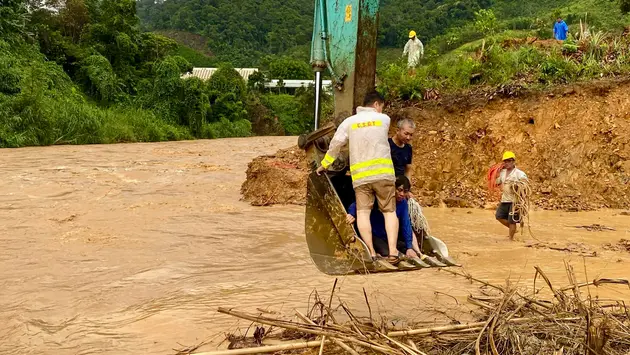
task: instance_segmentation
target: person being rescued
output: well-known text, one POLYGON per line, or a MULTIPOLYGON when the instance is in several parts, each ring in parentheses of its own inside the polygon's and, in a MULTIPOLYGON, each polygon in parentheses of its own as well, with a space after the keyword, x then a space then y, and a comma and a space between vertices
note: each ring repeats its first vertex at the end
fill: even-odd
POLYGON ((423 267, 434 266, 442 266, 441 262, 423 253, 419 245, 418 240, 422 241, 429 237, 428 223, 419 203, 411 192, 412 163, 413 153, 413 148, 411 144, 416 128, 416 123, 411 119, 407 118, 403 118, 397 121, 397 128, 394 134, 389 139, 391 154, 396 176, 403 176, 407 178, 410 187, 406 189, 408 191, 406 195, 407 209, 413 232, 413 248, 421 262, 429 262, 424 264, 417 260, 414 263, 423 267))
MULTIPOLYGON (((417 239, 413 232, 408 207, 408 202, 406 197, 409 192, 411 185, 408 179, 403 175, 399 175, 396 180, 396 213, 399 223, 399 232, 396 246, 399 252, 410 258, 418 258, 420 251, 417 239)), ((385 222, 383 214, 378 208, 376 203, 375 203, 370 215, 374 249, 379 257, 388 256, 397 253, 390 253, 385 226, 385 222)), ((356 203, 352 203, 348 208, 347 219, 347 224, 355 224, 357 215, 356 210, 356 203)))

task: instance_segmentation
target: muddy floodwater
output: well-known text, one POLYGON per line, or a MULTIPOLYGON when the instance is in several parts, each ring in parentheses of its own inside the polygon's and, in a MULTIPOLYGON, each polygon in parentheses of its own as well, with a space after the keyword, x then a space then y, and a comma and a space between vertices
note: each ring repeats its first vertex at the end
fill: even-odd
MULTIPOLYGON (((220 305, 254 312, 257 308, 293 313, 294 307, 304 310, 314 288, 327 295, 335 278, 320 273, 313 265, 305 243, 303 206, 253 207, 240 200, 239 190, 250 159, 296 144, 293 137, 256 138, 148 144, 43 147, 0 151, 0 354, 174 354, 174 349, 207 341, 211 342, 199 350, 214 350, 225 332, 248 324, 215 312, 220 305)), ((630 278, 630 252, 603 247, 630 238, 630 216, 611 210, 581 213, 533 211, 532 231, 538 242, 526 234, 515 242, 506 241, 507 230, 494 220, 494 210, 425 209, 434 234, 447 243, 452 255, 475 277, 501 284, 510 283, 533 287, 534 266, 541 266, 558 286, 566 286, 565 260, 573 263, 580 281, 597 277, 630 278), (566 246, 574 252, 528 247, 533 241, 562 248, 566 246), (589 231, 575 226, 600 224, 615 230, 589 231)), ((360 313, 364 312, 363 287, 371 298, 373 311, 394 321, 403 315, 424 321, 443 318, 436 310, 456 309, 466 317, 466 295, 479 289, 466 280, 433 269, 394 274, 340 277, 337 295, 360 313)), ((594 296, 630 300, 630 291, 620 285, 589 289, 594 296)))

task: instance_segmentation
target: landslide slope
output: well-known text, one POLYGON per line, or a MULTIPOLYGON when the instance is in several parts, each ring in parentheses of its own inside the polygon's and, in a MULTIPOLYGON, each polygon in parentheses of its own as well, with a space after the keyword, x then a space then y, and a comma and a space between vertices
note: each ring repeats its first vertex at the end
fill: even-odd
MULTIPOLYGON (((489 168, 498 161, 504 149, 516 152, 518 167, 527 173, 531 180, 534 193, 532 202, 543 209, 584 210, 602 208, 628 208, 630 204, 630 94, 630 79, 576 84, 543 92, 525 93, 515 97, 503 97, 472 94, 426 103, 421 106, 391 107, 388 112, 394 121, 405 117, 412 118, 418 126, 413 142, 414 151, 413 180, 414 191, 425 205, 445 205, 456 207, 484 207, 496 202, 496 197, 489 195, 486 186, 486 174, 489 168)), ((250 165, 243 188, 244 198, 257 204, 290 203, 303 204, 305 196, 306 164, 298 160, 305 157, 296 147, 289 150, 295 154, 280 152, 277 156, 256 158, 250 165)))

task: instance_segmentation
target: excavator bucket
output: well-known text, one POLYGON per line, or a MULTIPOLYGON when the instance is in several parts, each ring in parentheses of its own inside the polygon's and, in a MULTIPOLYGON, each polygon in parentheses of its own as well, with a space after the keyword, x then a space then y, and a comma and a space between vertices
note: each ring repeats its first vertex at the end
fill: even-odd
MULTIPOLYGON (((374 89, 376 76, 377 36, 380 0, 348 0, 341 4, 337 1, 315 0, 313 36, 311 51, 311 62, 315 75, 315 132, 299 137, 298 145, 306 151, 311 170, 315 171, 326 151, 336 128, 332 123, 319 128, 319 118, 321 113, 322 77, 325 71, 330 75, 334 85, 334 119, 339 120, 351 116, 357 106, 361 105, 366 94, 374 89)), ((346 208, 355 200, 351 180, 347 173, 347 156, 337 157, 327 173, 320 176, 313 172, 308 176, 305 235, 311 256, 318 269, 326 274, 335 275, 354 273, 400 271, 415 270, 426 267, 442 267, 454 264, 440 244, 432 239, 422 240, 424 246, 435 255, 424 255, 420 258, 406 260, 394 266, 382 260, 372 260, 367 247, 358 236, 353 227, 346 222, 346 208)))
POLYGON ((394 266, 382 260, 372 260, 367 247, 357 234, 353 226, 346 222, 347 208, 354 199, 350 176, 347 175, 347 160, 342 157, 335 162, 327 174, 317 175, 315 169, 327 150, 329 141, 335 129, 334 125, 330 124, 311 134, 300 136, 298 145, 307 152, 307 157, 312 172, 308 175, 305 220, 305 230, 306 240, 312 260, 320 271, 329 275, 342 275, 360 273, 396 272, 416 270, 429 267, 444 267, 456 264, 448 257, 448 252, 444 244, 436 238, 430 237, 423 240, 423 248, 428 254, 421 259, 405 259, 399 264, 394 266))

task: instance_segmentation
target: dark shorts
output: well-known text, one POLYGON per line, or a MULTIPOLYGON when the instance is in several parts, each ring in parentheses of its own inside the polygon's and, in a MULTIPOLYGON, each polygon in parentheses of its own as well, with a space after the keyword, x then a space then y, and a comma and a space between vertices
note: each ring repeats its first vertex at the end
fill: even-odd
POLYGON ((495 215, 497 219, 508 220, 509 225, 510 224, 517 224, 519 223, 515 221, 520 221, 520 217, 518 213, 516 213, 513 215, 510 214, 513 203, 501 203, 497 209, 496 211, 496 215, 495 215))
MULTIPOLYGON (((388 244, 387 240, 374 236, 373 237, 373 242, 374 248, 376 253, 382 256, 386 257, 390 255, 389 250, 388 244)), ((407 250, 406 245, 404 238, 399 237, 397 243, 397 247, 398 251, 404 254, 407 250)))

